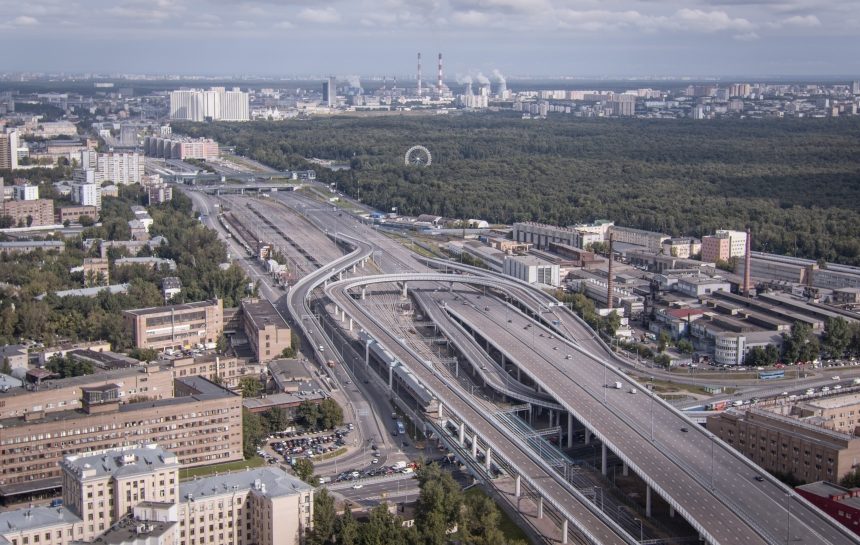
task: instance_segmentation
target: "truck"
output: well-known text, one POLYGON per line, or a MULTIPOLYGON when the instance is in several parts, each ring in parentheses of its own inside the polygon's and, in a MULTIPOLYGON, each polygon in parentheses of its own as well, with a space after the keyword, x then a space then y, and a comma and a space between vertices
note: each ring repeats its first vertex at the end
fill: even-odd
POLYGON ((613 387, 616 389, 622 389, 622 383, 617 381, 615 382, 613 387))
POLYGON ((333 360, 327 360, 327 365, 329 368, 333 368, 336 366, 336 362, 333 360))
POLYGON ((326 476, 324 477, 319 477, 319 479, 318 481, 320 485, 326 484, 331 482, 331 477, 326 476))
POLYGON ((407 467, 407 462, 403 461, 399 461, 390 467, 396 471, 401 470, 407 467))

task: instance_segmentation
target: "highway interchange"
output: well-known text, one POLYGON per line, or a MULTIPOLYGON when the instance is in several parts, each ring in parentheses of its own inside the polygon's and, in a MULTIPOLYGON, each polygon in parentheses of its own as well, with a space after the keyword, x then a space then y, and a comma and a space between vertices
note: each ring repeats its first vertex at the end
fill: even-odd
MULTIPOLYGON (((416 280, 407 284, 428 318, 475 363, 476 371, 490 387, 534 404, 570 411, 666 499, 711 543, 783 543, 788 536, 792 543, 855 543, 854 539, 771 478, 754 480, 761 472, 727 447, 617 370, 619 364, 599 339, 566 309, 552 306, 552 297, 509 281, 505 289, 508 301, 517 300, 518 306, 477 291, 446 292, 445 283, 416 280), (466 331, 491 344, 542 388, 538 392, 512 381, 510 374, 493 362, 466 331), (618 381, 624 383, 621 389, 606 387, 618 381)), ((326 257, 324 266, 304 276, 286 295, 261 278, 261 290, 308 338, 320 364, 337 352, 337 344, 324 335, 311 304, 313 291, 328 284, 325 293, 362 328, 406 365, 441 401, 444 412, 450 411, 480 435, 481 450, 491 449, 494 456, 501 456, 557 509, 579 530, 579 538, 597 543, 629 543, 636 540, 606 517, 528 449, 493 424, 475 400, 444 373, 438 364, 435 368, 387 328, 350 291, 376 271, 389 274, 427 274, 433 270, 425 263, 419 263, 405 248, 354 217, 298 193, 278 193, 277 199, 301 214, 309 229, 316 229, 341 244, 340 257, 330 261, 334 244, 315 254, 326 257), (348 278, 338 283, 329 283, 339 277, 348 278)), ((381 415, 388 414, 374 382, 363 383, 355 388, 335 388, 354 412, 363 441, 375 440, 394 450, 381 415)), ((211 228, 222 230, 213 217, 210 197, 190 190, 189 194, 211 228)), ((333 379, 342 386, 350 377, 342 366, 333 379)), ((228 239, 234 256, 245 255, 235 240, 228 239)), ((468 271, 470 284, 477 271, 468 271)), ((320 244, 306 238, 302 244, 320 244)), ((246 270, 255 270, 253 265, 245 262, 246 270)), ((289 232, 298 234, 297 224, 289 232)))

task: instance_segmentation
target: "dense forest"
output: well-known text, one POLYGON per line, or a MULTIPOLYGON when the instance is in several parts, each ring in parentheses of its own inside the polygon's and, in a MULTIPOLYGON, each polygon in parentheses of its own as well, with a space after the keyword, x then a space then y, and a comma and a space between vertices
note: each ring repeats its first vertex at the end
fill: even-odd
POLYGON ((590 120, 558 116, 543 120, 525 120, 505 114, 467 114, 444 116, 414 116, 342 117, 282 122, 175 124, 176 132, 215 138, 243 154, 278 168, 314 168, 304 158, 315 157, 349 162, 353 169, 334 172, 315 167, 321 180, 338 184, 339 189, 385 211, 395 206, 403 214, 431 213, 456 218, 479 218, 501 223, 532 220, 563 225, 606 218, 626 226, 662 231, 668 234, 702 236, 720 228, 752 228, 754 249, 860 265, 860 117, 831 119, 731 120, 590 120), (433 165, 423 168, 403 165, 405 149, 415 144, 427 145, 433 155, 433 165))

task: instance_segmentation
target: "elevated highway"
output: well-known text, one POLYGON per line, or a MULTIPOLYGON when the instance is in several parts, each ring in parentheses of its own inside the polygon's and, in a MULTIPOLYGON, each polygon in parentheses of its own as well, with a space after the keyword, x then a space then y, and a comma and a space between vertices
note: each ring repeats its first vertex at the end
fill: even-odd
MULTIPOLYGON (((628 389, 641 387, 606 363, 606 358, 586 348, 578 341, 557 338, 553 345, 538 341, 527 317, 518 315, 505 322, 503 303, 483 298, 481 307, 473 301, 458 301, 442 289, 432 296, 445 311, 483 339, 491 343, 599 438, 605 447, 612 450, 711 543, 770 544, 783 543, 788 536, 792 543, 856 543, 855 538, 781 484, 767 476, 762 483, 752 479, 761 472, 757 467, 655 396, 629 394, 628 389), (620 390, 606 387, 616 382, 624 384, 620 390)), ((375 283, 398 283, 404 286, 427 282, 485 286, 517 296, 526 289, 515 281, 473 276, 427 273, 423 274, 397 274, 358 278, 329 285, 326 292, 335 303, 390 351, 395 352, 413 373, 432 383, 437 375, 422 359, 414 357, 361 309, 349 292, 375 283)), ((431 388, 445 405, 463 403, 456 391, 442 393, 431 388)), ((540 296, 534 292, 524 298, 535 300, 540 296)), ((476 429, 483 431, 485 424, 478 421, 476 429)), ((469 419, 480 415, 463 415, 469 419)))

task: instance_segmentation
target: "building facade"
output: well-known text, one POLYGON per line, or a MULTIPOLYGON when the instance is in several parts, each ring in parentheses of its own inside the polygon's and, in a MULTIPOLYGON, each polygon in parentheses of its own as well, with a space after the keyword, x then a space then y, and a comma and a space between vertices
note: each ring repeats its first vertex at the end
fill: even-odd
POLYGON ((264 363, 280 357, 283 351, 291 346, 291 330, 283 318, 269 301, 260 299, 246 299, 241 302, 242 317, 245 334, 256 357, 257 362, 264 363))
POLYGON ((18 168, 18 157, 17 153, 18 147, 18 132, 14 130, 6 132, 0 132, 0 169, 11 170, 18 168))
POLYGON ((127 326, 130 330, 135 347, 161 350, 169 348, 188 348, 198 344, 215 343, 223 330, 223 301, 218 299, 199 302, 142 309, 128 310, 123 312, 127 326))
POLYGON ((34 227, 54 225, 54 202, 50 199, 38 199, 36 200, 12 201, 2 203, 2 215, 7 216, 11 218, 13 227, 34 227))
POLYGON ((96 449, 114 448, 153 442, 163 445, 176 454, 184 466, 205 465, 243 459, 241 397, 208 381, 194 377, 176 380, 177 389, 184 388, 189 395, 121 404, 118 385, 110 384, 82 388, 81 409, 44 413, 29 413, 23 417, 2 419, 3 433, 0 437, 0 496, 9 497, 60 486, 59 463, 64 456, 96 449))
POLYGON ((80 205, 78 206, 66 206, 60 207, 57 211, 57 217, 58 223, 63 224, 67 221, 70 223, 80 223, 80 219, 82 216, 86 216, 95 221, 99 219, 99 212, 95 205, 80 205))
POLYGON ((534 256, 505 256, 504 260, 503 271, 506 275, 514 277, 529 283, 537 283, 552 286, 560 286, 560 269, 558 265, 534 256))
POLYGON ((719 261, 728 261, 731 256, 730 249, 730 241, 728 237, 710 236, 704 236, 702 239, 701 254, 701 261, 709 263, 715 263, 719 261))
POLYGON ((852 434, 840 433, 807 423, 795 418, 757 409, 742 411, 731 409, 707 418, 707 429, 766 470, 792 475, 803 482, 828 481, 837 481, 854 470, 854 464, 860 453, 860 439, 852 434))

